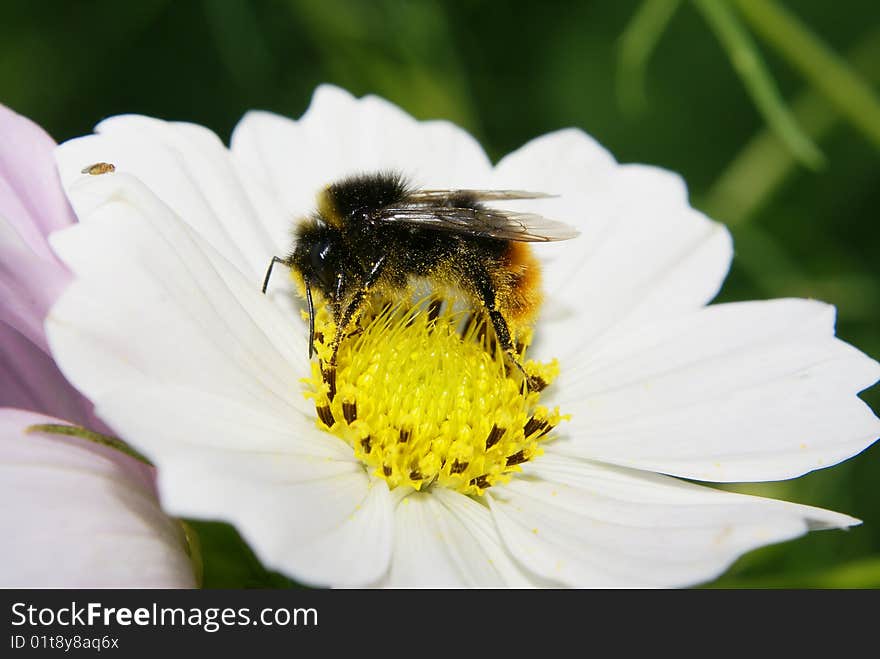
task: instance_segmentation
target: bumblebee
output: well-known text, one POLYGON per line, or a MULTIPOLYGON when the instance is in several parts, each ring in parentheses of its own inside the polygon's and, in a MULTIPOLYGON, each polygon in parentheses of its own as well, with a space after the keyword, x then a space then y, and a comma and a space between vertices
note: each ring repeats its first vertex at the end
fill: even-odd
POLYGON ((534 319, 541 301, 539 265, 528 243, 571 239, 579 233, 570 226, 530 213, 500 210, 484 205, 489 202, 550 197, 544 193, 504 190, 426 190, 414 188, 397 171, 353 176, 327 186, 318 196, 317 211, 296 225, 292 252, 284 258, 275 256, 270 263, 261 289, 265 294, 274 264, 281 263, 292 270, 306 299, 309 316, 309 357, 313 357, 315 336, 313 289, 330 305, 336 329, 332 355, 324 377, 335 375, 336 354, 348 328, 355 322, 373 292, 393 298, 408 290, 416 280, 426 280, 436 288, 457 290, 477 309, 486 311, 500 346, 524 375, 530 389, 543 389, 543 383, 525 373, 515 350, 516 329, 534 319))

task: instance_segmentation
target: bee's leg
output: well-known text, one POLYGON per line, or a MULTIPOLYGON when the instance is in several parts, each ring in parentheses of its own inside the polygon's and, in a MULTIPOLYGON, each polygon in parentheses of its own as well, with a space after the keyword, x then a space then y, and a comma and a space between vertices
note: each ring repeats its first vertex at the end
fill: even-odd
POLYGON ((336 321, 336 334, 333 341, 333 350, 330 364, 335 367, 339 345, 344 337, 345 331, 361 310, 369 292, 368 289, 364 288, 356 292, 345 309, 339 316, 336 321))
POLYGON ((512 341, 507 321, 497 309, 489 308, 488 313, 497 337, 502 348, 516 367, 518 368, 523 375, 527 384, 529 391, 541 391, 548 385, 541 377, 528 374, 519 358, 516 348, 512 341))
POLYGON ((325 382, 328 386, 328 397, 332 402, 336 392, 336 367, 339 348, 344 337, 345 330, 361 310, 368 294, 368 288, 357 291, 350 302, 342 313, 337 313, 336 325, 337 329, 332 341, 332 352, 326 367, 322 367, 322 375, 325 382))
POLYGON ((333 364, 335 366, 335 359, 339 344, 343 338, 346 329, 362 310, 369 294, 383 273, 386 257, 384 253, 374 261, 370 270, 367 274, 362 287, 356 292, 344 310, 336 319, 337 333, 334 341, 333 364))
POLYGON ((364 304, 372 288, 380 278, 386 259, 385 255, 381 255, 373 264, 362 287, 355 293, 345 309, 340 312, 339 307, 334 311, 336 331, 333 339, 331 356, 326 368, 322 368, 323 379, 329 386, 328 396, 332 402, 336 392, 336 368, 338 352, 346 330, 350 324, 363 309, 364 304))
POLYGON ((488 276, 484 274, 483 276, 477 277, 475 282, 478 293, 486 309, 501 347, 524 376, 529 391, 541 391, 548 385, 542 378, 528 374, 521 362, 512 339, 507 321, 497 307, 495 291, 488 276))

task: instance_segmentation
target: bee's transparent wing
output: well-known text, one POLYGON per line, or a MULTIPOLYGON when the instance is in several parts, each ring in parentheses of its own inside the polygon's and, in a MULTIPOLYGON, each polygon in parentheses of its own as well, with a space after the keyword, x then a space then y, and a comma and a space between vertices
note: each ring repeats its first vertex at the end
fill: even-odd
POLYGON ((576 237, 580 233, 568 224, 546 218, 539 214, 486 208, 451 207, 422 205, 415 205, 393 208, 384 208, 375 219, 379 221, 401 223, 428 229, 523 242, 544 242, 564 240, 576 237))
POLYGON ((487 190, 455 189, 453 190, 418 190, 410 193, 407 197, 407 202, 418 203, 436 203, 453 198, 466 199, 476 202, 523 199, 538 199, 555 197, 556 195, 541 192, 514 190, 487 190))

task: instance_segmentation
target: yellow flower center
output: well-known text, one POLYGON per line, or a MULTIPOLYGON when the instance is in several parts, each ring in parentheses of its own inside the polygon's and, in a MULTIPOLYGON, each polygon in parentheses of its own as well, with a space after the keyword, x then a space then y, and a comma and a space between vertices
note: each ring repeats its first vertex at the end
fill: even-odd
MULTIPOLYGON (((475 496, 495 484, 507 482, 522 464, 542 454, 541 444, 564 416, 539 405, 540 392, 526 392, 523 375, 502 352, 484 322, 465 322, 465 314, 441 310, 436 301, 426 310, 426 302, 410 306, 383 306, 379 312, 366 311, 359 324, 340 344, 334 378, 321 371, 332 355, 333 325, 326 307, 316 314, 316 347, 319 359, 312 362, 311 377, 305 379, 308 397, 315 399, 318 426, 345 440, 375 476, 385 479, 390 487, 409 486, 417 490, 430 486, 442 486, 475 496)), ((527 371, 549 383, 559 374, 558 363, 523 362, 527 371)), ((520 337, 519 355, 523 359, 531 336, 520 337)))

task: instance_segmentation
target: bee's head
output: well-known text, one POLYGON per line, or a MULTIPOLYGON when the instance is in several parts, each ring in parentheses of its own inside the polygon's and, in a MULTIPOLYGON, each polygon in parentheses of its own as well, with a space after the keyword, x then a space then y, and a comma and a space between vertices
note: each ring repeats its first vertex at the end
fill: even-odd
POLYGON ((289 261, 290 265, 297 271, 306 284, 318 290, 327 301, 336 307, 348 297, 349 292, 358 279, 355 264, 347 255, 347 251, 341 233, 338 229, 319 220, 312 220, 301 224, 297 229, 295 247, 289 261))

